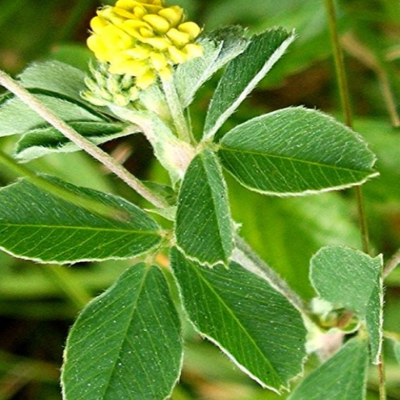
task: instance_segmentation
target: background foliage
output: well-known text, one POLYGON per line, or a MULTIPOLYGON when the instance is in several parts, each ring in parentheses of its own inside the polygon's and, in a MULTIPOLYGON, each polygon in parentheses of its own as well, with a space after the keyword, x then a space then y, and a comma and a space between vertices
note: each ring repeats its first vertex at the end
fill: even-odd
MULTIPOLYGON (((66 270, 56 266, 39 265, 14 259, 0 252, 0 400, 11 399, 60 399, 58 380, 63 346, 69 327, 87 299, 85 294, 96 295, 110 285, 131 262, 127 261, 78 264, 66 270), (69 283, 69 289, 61 285, 57 275, 69 283)), ((384 253, 386 263, 400 247, 400 133, 396 110, 400 113, 400 22, 400 3, 395 0, 349 0, 338 2, 342 43, 344 47, 355 116, 355 127, 367 140, 378 157, 377 168, 382 175, 363 186, 372 245, 376 254, 384 253)), ((254 0, 250 2, 242 0, 181 0, 175 2, 186 8, 191 17, 209 30, 232 23, 239 23, 256 32, 274 25, 296 30, 299 37, 279 64, 231 119, 235 125, 257 115, 288 106, 301 105, 326 111, 341 118, 323 1, 307 0, 254 0)), ((248 192, 232 181, 229 186, 234 218, 243 223, 242 233, 264 259, 280 273, 299 294, 309 299, 314 295, 309 282, 309 259, 321 246, 343 244, 361 249, 354 192, 330 193, 304 198, 271 198, 248 192)), ((12 2, 1 0, 0 5, 0 68, 14 74, 19 72, 32 60, 54 58, 85 69, 89 55, 84 45, 89 21, 99 3, 95 1, 16 0, 12 2)), ((188 325, 186 329, 186 352, 182 379, 173 396, 173 400, 254 400, 283 398, 269 392, 263 391, 231 365, 216 348, 201 340, 188 325)), ((28 164, 31 168, 56 175, 72 183, 111 192, 138 201, 124 185, 104 172, 97 164, 82 153, 49 155, 28 164)), ((104 147, 122 160, 129 169, 142 178, 163 178, 159 167, 152 159, 148 144, 139 135, 117 139, 104 147)), ((400 332, 400 271, 394 271, 386 281, 385 330, 400 332)), ((395 369, 395 355, 388 340, 387 378, 389 399, 400 399, 400 378, 395 369)), ((203 90, 195 105, 204 114, 213 84, 211 80, 203 90)), ((369 388, 369 399, 376 399, 377 376, 371 374, 369 388)), ((0 184, 5 185, 17 178, 8 171, 0 170, 0 184)), ((1 149, 12 152, 15 144, 13 138, 1 138, 1 149)), ((193 111, 193 126, 202 124, 193 111)), ((223 129, 233 128, 228 123, 223 129)))

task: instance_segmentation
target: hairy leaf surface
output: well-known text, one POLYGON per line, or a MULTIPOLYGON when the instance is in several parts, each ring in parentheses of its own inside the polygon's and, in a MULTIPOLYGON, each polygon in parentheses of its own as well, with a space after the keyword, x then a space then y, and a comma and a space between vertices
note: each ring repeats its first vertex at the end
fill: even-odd
MULTIPOLYGON (((74 143, 70 141, 56 129, 54 127, 48 126, 48 127, 33 129, 24 135, 17 143, 16 155, 19 160, 28 161, 50 153, 78 151, 82 149, 74 143)), ((81 121, 83 122, 71 122, 68 124, 81 135, 87 138, 92 142, 96 144, 100 144, 116 138, 122 137, 133 133, 136 129, 130 128, 124 129, 123 125, 105 121, 101 122, 81 121)))
POLYGON ((364 341, 356 338, 351 340, 339 351, 302 381, 289 398, 289 400, 319 400, 323 399, 336 400, 365 400, 365 389, 366 374, 368 363, 368 344, 364 341))
POLYGON ((68 337, 62 374, 63 394, 64 400, 140 400, 163 400, 168 398, 179 376, 182 356, 182 346, 180 322, 169 293, 168 285, 161 271, 156 267, 149 267, 144 264, 138 264, 127 270, 111 288, 88 304, 76 321, 68 337))
POLYGON ((295 38, 293 34, 281 28, 269 30, 259 35, 253 36, 245 51, 231 61, 227 67, 215 91, 207 113, 204 130, 204 138, 212 138, 226 120, 232 115, 240 104, 251 92, 283 54, 295 38))
POLYGON ((136 206, 119 197, 88 189, 77 187, 57 179, 51 178, 60 187, 84 197, 112 206, 124 213, 125 219, 117 219, 107 218, 84 209, 42 190, 25 180, 6 187, 0 190, 0 248, 13 255, 42 262, 71 263, 81 261, 129 258, 143 253, 159 244, 161 239, 158 225, 149 216, 136 206))
POLYGON ((219 263, 227 264, 233 249, 233 229, 231 220, 226 186, 218 160, 212 151, 204 150, 193 159, 186 172, 179 194, 176 218, 175 234, 178 246, 184 251, 187 256, 197 259, 201 263, 211 265, 219 263))
POLYGON ((283 295, 277 292, 267 281, 243 268, 235 262, 231 262, 228 269, 219 265, 211 269, 188 259, 178 249, 173 249, 171 259, 173 270, 179 285, 185 309, 190 319, 198 331, 217 345, 245 372, 263 386, 277 391, 288 386, 288 381, 301 372, 303 360, 305 356, 305 338, 306 332, 300 314, 283 295))
POLYGON ((368 178, 376 175, 372 168, 376 158, 361 138, 348 128, 323 113, 298 107, 284 109, 255 118, 236 127, 226 134, 220 144, 219 155, 223 164, 241 184, 250 189, 261 193, 281 196, 290 195, 298 195, 342 188, 362 183, 368 178))
POLYGON ((232 59, 244 51, 250 40, 243 38, 244 30, 239 26, 231 26, 214 31, 207 35, 203 36, 199 39, 199 43, 203 48, 203 56, 194 59, 179 65, 175 73, 175 78, 177 90, 182 103, 183 107, 187 107, 193 101, 195 94, 200 87, 216 72, 232 59))
MULTIPOLYGON (((13 97, 0 106, 0 137, 17 134, 22 134, 34 129, 48 125, 36 112, 32 110, 24 103, 20 99, 13 97)), ((98 114, 67 100, 42 94, 36 94, 35 97, 46 107, 57 115, 61 119, 67 122, 79 122, 83 121, 100 122, 107 120, 98 114)))

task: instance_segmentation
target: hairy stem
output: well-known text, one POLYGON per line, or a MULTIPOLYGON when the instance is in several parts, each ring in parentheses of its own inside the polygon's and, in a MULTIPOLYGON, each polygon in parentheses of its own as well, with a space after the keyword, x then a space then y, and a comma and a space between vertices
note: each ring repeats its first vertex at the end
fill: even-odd
POLYGON ((191 137, 188 126, 181 103, 179 99, 173 79, 173 78, 167 80, 162 80, 163 89, 165 94, 170 111, 179 139, 180 139, 188 143, 191 141, 191 137))
POLYGON ((240 264, 246 269, 260 276, 265 279, 277 290, 282 294, 302 313, 304 317, 307 317, 308 313, 301 298, 297 295, 279 275, 263 261, 258 256, 244 240, 236 234, 235 241, 236 247, 234 251, 232 259, 240 264))
POLYGON ((168 205, 165 200, 147 188, 144 184, 118 163, 108 154, 77 132, 45 106, 27 90, 0 69, 0 84, 14 94, 45 120, 63 134, 63 135, 100 162, 144 198, 156 207, 164 208, 168 205))

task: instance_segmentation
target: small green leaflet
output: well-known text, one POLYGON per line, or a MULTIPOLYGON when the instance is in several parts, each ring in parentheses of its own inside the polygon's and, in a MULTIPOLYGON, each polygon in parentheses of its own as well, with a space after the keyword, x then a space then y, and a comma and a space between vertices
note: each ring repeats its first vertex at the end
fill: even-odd
POLYGON ((204 139, 211 139, 223 124, 235 111, 244 99, 246 98, 284 53, 288 47, 295 39, 294 34, 280 28, 269 30, 259 35, 253 36, 245 51, 231 61, 228 65, 215 91, 207 113, 203 135, 204 139))
POLYGON ((355 313, 360 319, 365 321, 370 338, 371 359, 376 363, 380 354, 382 345, 383 299, 383 289, 380 275, 382 267, 382 255, 373 258, 359 251, 344 247, 334 246, 323 248, 314 255, 311 261, 310 279, 319 296, 333 304, 335 308, 345 308, 355 313))
POLYGON ((49 61, 34 63, 27 67, 18 77, 21 84, 28 89, 42 90, 53 93, 57 97, 65 97, 80 103, 85 103, 80 94, 81 91, 86 89, 84 82, 85 74, 84 72, 67 64, 57 61, 53 60, 49 61))
POLYGON ((169 292, 168 284, 158 267, 149 267, 142 263, 129 268, 111 288, 88 304, 78 318, 70 332, 67 342, 62 373, 63 400, 163 400, 168 398, 180 374, 183 353, 180 322, 169 292))
POLYGON ((347 343, 335 354, 327 361, 305 378, 289 397, 290 400, 364 400, 366 388, 366 375, 368 364, 368 347, 367 342, 357 338, 353 338, 347 343))
POLYGON ((242 370, 261 385, 277 392, 288 387, 288 381, 302 371, 302 366, 305 355, 305 340, 306 332, 300 314, 284 296, 278 292, 264 279, 246 270, 235 262, 231 262, 228 269, 220 265, 210 269, 188 259, 177 249, 171 249, 171 265, 179 286, 185 310, 195 327, 202 335, 218 345, 242 370))
POLYGON ((280 196, 309 194, 328 190, 339 189, 359 184, 376 175, 373 169, 375 157, 366 144, 355 132, 321 112, 300 107, 284 109, 254 118, 234 128, 222 138, 218 154, 224 167, 244 186, 260 193, 280 196))
POLYGON ((192 60, 179 65, 174 75, 176 88, 184 108, 190 105, 198 89, 216 72, 232 59, 244 51, 249 42, 244 36, 244 30, 239 26, 229 26, 215 31, 203 36, 199 39, 199 43, 203 48, 203 55, 192 60))
POLYGON ((38 188, 26 180, 22 180, 0 190, 0 248, 14 256, 34 260, 39 262, 72 263, 81 261, 115 259, 129 258, 142 254, 158 245, 161 240, 158 226, 153 219, 136 206, 119 197, 89 189, 77 187, 57 179, 46 177, 50 180, 66 190, 116 208, 126 214, 126 219, 116 219, 106 218, 77 206, 38 188))
POLYGON ((176 220, 175 233, 177 244, 182 251, 189 257, 198 260, 201 264, 214 265, 220 263, 227 265, 230 256, 233 250, 233 230, 229 207, 227 189, 218 161, 214 153, 209 150, 204 150, 193 159, 187 170, 179 193, 176 220))
MULTIPOLYGON (((48 124, 35 112, 24 103, 19 98, 13 97, 1 105, 0 110, 0 136, 7 136, 17 134, 22 134, 34 129, 42 127, 48 124)), ((53 112, 60 118, 68 122, 74 121, 75 122, 81 121, 102 122, 107 120, 99 115, 80 106, 72 102, 52 96, 41 94, 36 94, 35 97, 46 107, 53 112)))
POLYGON ((383 310, 384 302, 383 283, 383 279, 379 276, 377 280, 369 300, 366 316, 366 324, 369 335, 370 343, 370 349, 372 362, 375 364, 379 364, 382 350, 383 340, 383 310))
MULTIPOLYGON (((34 129, 23 135, 21 139, 17 142, 16 156, 19 160, 28 161, 50 153, 61 152, 71 152, 81 150, 76 144, 70 141, 56 129, 50 126, 34 129)), ((116 138, 122 137, 134 133, 133 127, 126 127, 122 124, 113 123, 105 121, 101 122, 83 121, 81 122, 70 122, 69 125, 81 135, 89 139, 96 144, 100 144, 116 138)))
POLYGON ((344 247, 337 246, 323 248, 316 253, 311 260, 310 279, 319 296, 324 299, 332 303, 335 307, 339 308, 343 307, 356 313, 359 317, 364 318, 367 312, 369 300, 375 287, 381 270, 382 260, 381 256, 373 258, 359 251, 344 247))

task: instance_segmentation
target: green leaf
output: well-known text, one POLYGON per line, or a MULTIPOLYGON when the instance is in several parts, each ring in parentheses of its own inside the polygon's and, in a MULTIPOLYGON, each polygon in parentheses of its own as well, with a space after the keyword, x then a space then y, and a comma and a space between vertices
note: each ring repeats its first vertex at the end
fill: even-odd
MULTIPOLYGON (((82 149, 70 141, 56 129, 50 126, 48 127, 32 129, 21 138, 17 143, 16 155, 19 160, 28 161, 50 153, 67 152, 74 152, 82 149)), ((105 121, 101 122, 81 121, 83 122, 71 122, 68 124, 81 135, 87 138, 92 142, 96 144, 101 144, 116 138, 122 137, 133 133, 132 127, 125 128, 123 125, 105 121)))
POLYGON ((179 376, 182 358, 182 346, 180 322, 169 293, 168 285, 161 271, 156 267, 148 267, 144 264, 138 264, 127 270, 111 288, 88 304, 78 318, 69 335, 64 357, 65 361, 62 372, 63 400, 103 400, 130 399, 163 400, 168 398, 179 376))
POLYGON ((351 340, 327 361, 305 378, 293 392, 288 400, 319 400, 323 399, 336 400, 365 400, 366 375, 368 364, 368 356, 367 343, 364 341, 357 338, 351 340))
POLYGON ((196 259, 202 264, 213 265, 220 263, 227 264, 233 249, 233 229, 231 220, 226 186, 219 163, 214 153, 209 150, 204 150, 193 159, 186 172, 179 194, 176 219, 175 234, 178 246, 188 257, 196 259))
MULTIPOLYGON (((21 134, 36 128, 42 127, 47 124, 37 113, 30 109, 27 105, 17 98, 13 97, 0 106, 0 137, 17 134, 21 134)), ((76 121, 81 121, 101 122, 105 119, 74 103, 58 98, 41 94, 36 94, 35 97, 60 118, 67 122, 76 121)))
POLYGON ((306 331, 299 313, 284 296, 271 287, 267 281, 245 269, 235 262, 231 262, 228 269, 218 265, 212 269, 208 268, 188 259, 177 249, 173 249, 171 255, 172 268, 178 282, 185 309, 191 321, 201 334, 215 343, 246 373, 264 387, 277 391, 288 386, 288 381, 301 372, 303 360, 305 356, 305 339, 306 331))
POLYGON ((366 315, 366 324, 367 330, 369 334, 370 344, 371 359, 374 364, 378 364, 380 362, 380 358, 382 350, 383 340, 383 308, 384 304, 383 281, 380 276, 378 276, 370 298, 368 303, 366 315))
POLYGON ((343 188, 363 183, 369 178, 376 175, 372 168, 375 161, 375 156, 359 136, 348 128, 323 113, 298 107, 284 109, 255 118, 236 127, 226 134, 221 142, 219 153, 222 163, 243 186, 264 194, 279 195, 298 195, 343 188))
POLYGON ((203 56, 179 65, 174 75, 176 88, 184 108, 188 106, 193 100, 194 96, 197 91, 213 74, 238 55, 244 51, 249 41, 243 37, 245 31, 239 26, 229 26, 215 31, 201 37, 198 42, 203 48, 203 56))
POLYGON ((71 263, 82 261, 130 258, 144 253, 160 243, 159 227, 149 216, 136 206, 119 197, 89 189, 77 187, 54 178, 47 178, 62 188, 82 196, 116 208, 126 214, 126 219, 116 219, 106 218, 88 211, 40 189, 25 180, 6 187, 0 190, 0 248, 5 251, 15 256, 42 262, 71 263))
POLYGON ((259 35, 253 36, 250 43, 244 52, 230 62, 219 83, 212 99, 207 113, 203 135, 205 139, 212 138, 223 124, 235 111, 240 104, 251 92, 283 54, 295 38, 294 34, 280 28, 269 30, 259 35))
POLYGON ((311 260, 310 278, 312 283, 318 294, 321 298, 330 302, 337 308, 345 308, 355 313, 361 318, 365 318, 371 296, 376 286, 381 269, 382 261, 381 255, 373 258, 359 251, 344 247, 336 246, 322 248, 316 253, 311 260))
POLYGON ((85 73, 82 71, 67 64, 57 61, 45 61, 47 62, 34 63, 27 67, 18 77, 22 85, 28 89, 39 89, 61 95, 81 103, 84 103, 83 99, 79 96, 81 91, 87 89, 84 83, 85 73))

